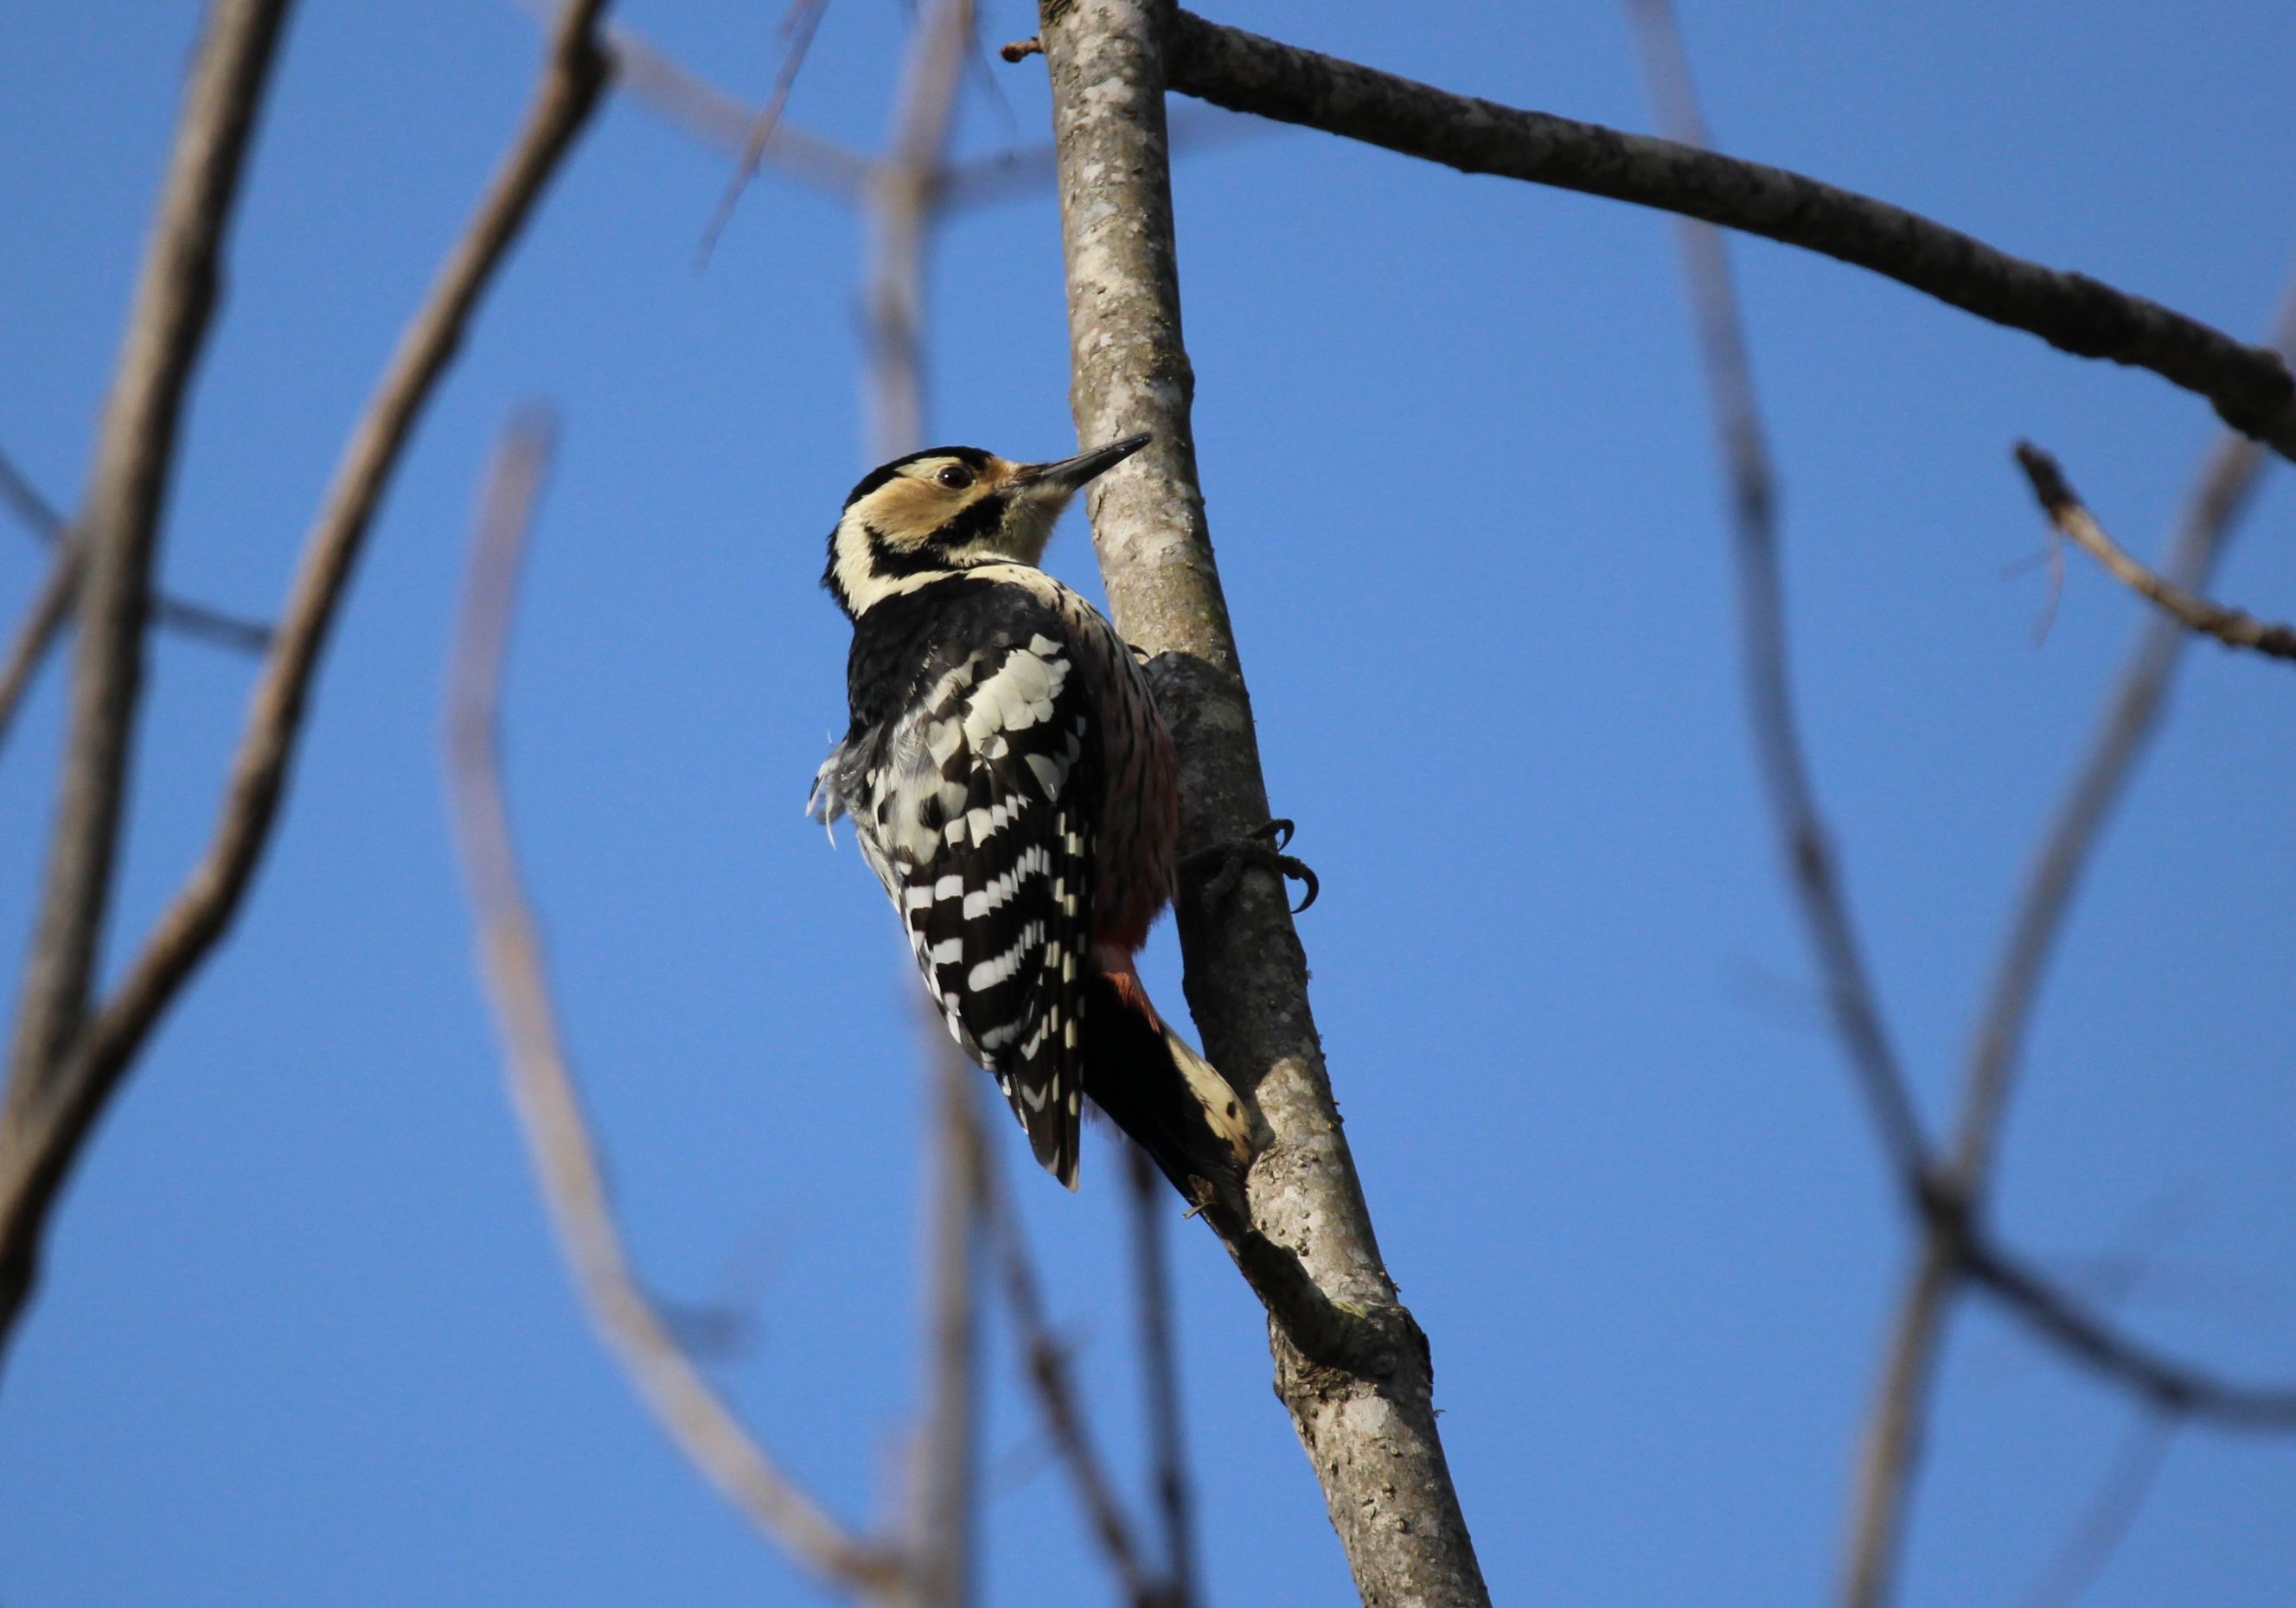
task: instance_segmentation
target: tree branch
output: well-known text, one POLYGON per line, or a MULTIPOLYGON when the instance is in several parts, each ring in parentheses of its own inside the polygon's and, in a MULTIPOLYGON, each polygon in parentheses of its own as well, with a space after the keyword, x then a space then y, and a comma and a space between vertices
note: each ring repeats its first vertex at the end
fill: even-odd
POLYGON ((937 0, 919 11, 883 158, 871 164, 865 192, 870 244, 865 302, 869 347, 867 408, 873 460, 883 461, 922 445, 925 384, 922 328, 926 258, 941 209, 941 185, 965 57, 974 25, 972 0, 937 0))
POLYGON ((78 591, 80 571, 77 551, 59 551, 0 667, 0 747, 4 747, 6 736, 49 648, 62 636, 78 591))
MULTIPOLYGON (((2152 620, 2132 650, 2095 739, 2050 826, 2026 882, 1973 1042, 1954 1161, 1965 1191, 1982 1191, 2035 1000, 2082 870, 2162 716, 2169 689, 2189 634, 2176 619, 2152 620)), ((2177 526, 2167 565, 2168 578, 2184 590, 2204 588, 2251 500, 2265 460, 2258 445, 2236 432, 2227 432, 2207 456, 2177 526)), ((2284 292, 2270 342, 2282 354, 2296 353, 2296 276, 2284 292)))
POLYGON ((692 1360, 634 1274, 557 1024, 537 924, 524 889, 504 792, 500 762, 500 684, 523 554, 554 434, 547 420, 530 416, 507 429, 495 458, 478 520, 449 676, 447 755, 456 842, 479 932, 481 971, 497 1018, 514 1107, 560 1247, 594 1324, 674 1443, 756 1527, 825 1582, 865 1594, 888 1594, 906 1578, 893 1555, 849 1534, 776 1466, 692 1360))
MULTIPOLYGON (((1306 965, 1281 889, 1267 873, 1247 874, 1216 914, 1184 890, 1178 915, 1190 1000, 1213 1062, 1256 1100, 1273 1140, 1251 1171, 1249 1223, 1208 1210, 1269 1308, 1278 1393, 1289 1408, 1366 1603, 1479 1604, 1488 1600, 1437 1433, 1427 1343, 1387 1277, 1333 1101, 1308 1003, 1306 965), (1344 1318, 1340 1333, 1374 1342, 1309 1358, 1294 1316, 1344 1318), (1264 1272, 1293 1281, 1283 1294, 1245 1261, 1249 1233, 1264 1272)), ((1163 7, 1144 0, 1079 0, 1040 10, 1053 94, 1070 314, 1073 412, 1084 443, 1149 429, 1153 444, 1095 484, 1090 494, 1095 541, 1118 628, 1157 661, 1159 700, 1179 747, 1184 847, 1197 848, 1255 829, 1269 817, 1250 707, 1205 521, 1190 420, 1193 376, 1183 345, 1164 111, 1163 7)))
POLYGON ((973 1561, 979 1485, 977 1399, 979 1394, 978 1245, 987 1158, 975 1106, 974 1071, 959 1055, 936 1015, 930 1019, 927 1070, 932 1120, 923 1225, 925 1402, 914 1464, 910 1549, 914 1563, 914 1608, 965 1608, 974 1598, 973 1561))
POLYGON ((609 26, 604 37, 617 88, 646 110, 737 161, 745 158, 761 124, 768 130, 759 157, 790 177, 822 193, 849 200, 859 195, 867 181, 871 159, 778 118, 767 122, 762 114, 672 60, 627 27, 609 26))
MULTIPOLYGON (((234 918, 271 833, 317 664, 372 518, 423 408, 462 341, 478 301, 596 102, 606 70, 593 31, 606 0, 565 0, 549 42, 543 77, 511 151, 401 342, 350 440, 308 541, 278 633, 256 687, 216 832, 205 855, 148 936, 114 994, 75 1034, 37 1099, 12 1095, 0 1130, 0 1343, 11 1333, 34 1277, 37 1249, 50 1208, 94 1122, 156 1022, 234 918)), ((68 792, 63 829, 93 831, 68 792)), ((27 1044, 48 1044, 53 1028, 27 1023, 19 1034, 27 1044)), ((43 994, 69 993, 50 979, 43 994)))
POLYGON ((1173 1330, 1171 1267, 1164 1243, 1164 1213, 1171 1211, 1171 1196, 1164 1193, 1164 1179, 1140 1145, 1125 1145, 1125 1183, 1132 1198, 1132 1284, 1141 1326, 1141 1370, 1148 1378, 1148 1463, 1158 1513, 1164 1522, 1164 1579, 1168 1579, 1168 1608, 1194 1608, 1196 1596, 1196 1514, 1187 1482, 1187 1436, 1180 1412, 1180 1343, 1173 1330))
POLYGON ((755 119, 742 149, 735 173, 729 181, 704 231, 697 250, 696 264, 705 265, 746 187, 759 168, 829 0, 793 0, 781 29, 787 41, 781 66, 767 104, 755 119))
MULTIPOLYGON (((71 1087, 64 1061, 84 1019, 111 894, 141 685, 150 580, 186 393, 218 295, 223 248, 249 143, 286 12, 286 0, 218 0, 204 25, 152 233, 141 272, 102 422, 75 554, 61 568, 62 584, 77 592, 78 627, 67 745, 39 916, 21 990, 0 1123, 0 1171, 13 1171, 28 1129, 71 1087)), ((33 1258, 13 1215, 0 1202, 0 1348, 29 1290, 33 1258)))
POLYGON ((287 9, 286 0, 218 0, 205 22, 150 244, 143 265, 101 431, 83 518, 78 642, 71 696, 70 731, 40 915, 24 984, 10 1059, 10 1106, 45 1093, 85 1011, 110 900, 143 671, 143 631, 149 605, 149 586, 185 396, 219 295, 222 253, 246 153, 287 9))
MULTIPOLYGON (((266 624, 161 592, 153 593, 151 607, 151 618, 157 626, 231 649, 258 655, 268 647, 273 633, 266 624)), ((0 453, 0 502, 5 502, 22 524, 45 545, 61 549, 67 533, 67 521, 4 453, 0 453)))
POLYGON ((978 1176, 981 1214, 994 1242, 1008 1307, 1031 1385, 1053 1445, 1100 1547, 1132 1608, 1157 1608, 1162 1600, 1093 1437, 1069 1371, 1068 1353, 1048 1320, 1026 1239, 996 1160, 988 1157, 978 1176))
MULTIPOLYGON (((1923 1237, 1890 1343, 1876 1405, 1858 1463, 1843 1596, 1852 1608, 1874 1608, 1893 1596, 1906 1501, 1947 1312, 1965 1276, 2065 1353, 2162 1408, 2205 1414, 2228 1425, 2287 1426, 2296 1393, 2226 1385, 2127 1339, 1990 1242, 1978 1217, 1989 1149, 1990 1123, 1999 1112, 1984 1073, 1972 1082, 1963 1132, 1964 1148, 1950 1174, 1937 1169, 1915 1122, 1905 1081, 1879 1032, 1880 1014, 1858 958, 1851 920, 1830 871, 1792 711, 1773 469, 1765 442, 1723 239, 1710 224, 1685 221, 1679 231, 1702 353, 1729 484, 1757 747, 1808 926, 1833 999, 1836 1031, 1867 1093, 1901 1187, 1915 1208, 1923 1237)), ((1677 27, 1668 0, 1629 0, 1629 12, 1662 126, 1688 147, 1707 139, 1677 27)), ((2204 508, 2226 515, 2239 501, 2238 489, 2211 477, 2204 508)), ((2212 535, 2201 543, 2196 562, 2216 545, 2212 535)))
MULTIPOLYGON (((1928 1149, 1900 1064, 1890 1043, 1818 805, 1793 706, 1774 470, 1765 440, 1724 240, 1711 225, 1685 220, 1677 231, 1729 495, 1746 693, 1758 762, 1788 873, 1822 975, 1833 1023, 1898 1179, 1918 1180, 1929 1169, 1928 1149)), ((1633 0, 1628 8, 1662 122, 1690 149, 1707 138, 1666 0, 1633 0)))
POLYGON ((1156 1165, 1137 1144, 1124 1146, 1133 1228, 1135 1285, 1148 1418, 1151 1481, 1163 1533, 1165 1608, 1193 1608, 1200 1597, 1191 1491, 1187 1474, 1183 1409, 1164 1213, 1170 1209, 1170 1198, 1156 1165))
POLYGON ((2095 1577, 2134 1525, 2161 1472, 2175 1433, 2176 1421, 2171 1415, 2149 1411, 2132 1430, 2078 1524, 2023 1600, 2023 1608, 2070 1608, 2095 1577))
POLYGON ((2034 334, 2069 353, 2144 368, 2209 400, 2226 423, 2296 458, 2296 383, 2279 354, 2243 344, 2205 323, 2084 276, 2020 259, 1909 211, 1788 171, 1684 145, 1464 96, 1180 13, 1170 30, 1170 88, 1231 109, 1316 128, 1472 173, 1509 177, 1660 208, 1816 252, 1890 278, 1983 319, 2034 334))
POLYGON ((2014 454, 2054 527, 2094 556, 2112 575, 2187 627, 2230 646, 2286 660, 2296 660, 2296 626, 2265 621, 2198 596, 2160 576, 2115 543, 2068 485, 2055 459, 2027 441, 2019 443, 2014 454))

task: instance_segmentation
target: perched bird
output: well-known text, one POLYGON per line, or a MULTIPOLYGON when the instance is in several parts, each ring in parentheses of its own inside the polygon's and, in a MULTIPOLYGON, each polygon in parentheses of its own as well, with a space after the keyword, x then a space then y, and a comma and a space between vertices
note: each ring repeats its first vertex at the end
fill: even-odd
POLYGON ((1146 1149, 1184 1196, 1201 1199, 1194 1181, 1235 1182, 1252 1157, 1249 1110, 1226 1080, 1164 1023, 1144 992, 1133 958, 1175 891, 1178 808, 1175 750, 1136 654, 1091 604, 1037 567, 1059 516, 1077 489, 1138 451, 1151 437, 1136 434, 1059 461, 1022 464, 971 447, 931 447, 880 467, 856 485, 829 539, 824 584, 855 626, 847 670, 850 729, 819 769, 808 812, 825 824, 850 816, 865 858, 893 901, 928 988, 964 1051, 996 1077, 1041 1163, 1072 1190, 1078 1183, 1081 1102, 1092 1099, 1146 1149))

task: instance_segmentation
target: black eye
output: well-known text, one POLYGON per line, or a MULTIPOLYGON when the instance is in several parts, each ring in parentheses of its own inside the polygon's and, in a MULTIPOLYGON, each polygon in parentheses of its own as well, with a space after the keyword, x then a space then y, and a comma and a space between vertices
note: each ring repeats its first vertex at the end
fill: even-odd
POLYGON ((952 490, 965 490, 973 484, 975 478, 972 469, 961 465, 952 464, 939 469, 936 478, 939 485, 952 490))

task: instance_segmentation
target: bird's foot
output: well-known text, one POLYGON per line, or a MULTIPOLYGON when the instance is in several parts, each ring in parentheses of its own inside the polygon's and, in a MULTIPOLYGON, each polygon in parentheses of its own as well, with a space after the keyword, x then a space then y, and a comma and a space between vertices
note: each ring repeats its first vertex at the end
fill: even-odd
POLYGON ((1283 852, 1293 836, 1294 823, 1288 819, 1274 819, 1240 837, 1214 844, 1185 857, 1179 864, 1182 873, 1193 877, 1209 877, 1201 893, 1208 904, 1221 904, 1234 890, 1246 869, 1265 870, 1279 879, 1293 879, 1304 884, 1305 896, 1292 913, 1300 914, 1314 904, 1319 894, 1319 881, 1315 872, 1300 860, 1283 852))

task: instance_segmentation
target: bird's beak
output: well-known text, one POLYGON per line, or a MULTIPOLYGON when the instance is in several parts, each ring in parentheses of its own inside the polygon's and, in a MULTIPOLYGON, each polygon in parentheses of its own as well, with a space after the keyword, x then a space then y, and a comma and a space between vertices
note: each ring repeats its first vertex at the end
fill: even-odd
POLYGON ((1135 433, 1062 461, 1020 466, 1007 483, 1015 487, 1063 498, 1147 445, 1152 438, 1149 433, 1135 433))

